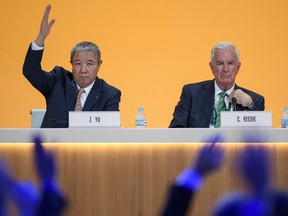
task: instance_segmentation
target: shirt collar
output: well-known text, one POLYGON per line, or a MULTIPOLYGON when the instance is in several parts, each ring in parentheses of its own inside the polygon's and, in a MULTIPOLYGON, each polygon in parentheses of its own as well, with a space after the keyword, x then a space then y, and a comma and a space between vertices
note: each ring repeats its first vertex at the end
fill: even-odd
MULTIPOLYGON (((85 93, 88 95, 92 88, 95 82, 95 81, 94 79, 93 83, 88 86, 83 89, 85 89, 85 93)), ((80 89, 80 85, 79 87, 77 83, 76 85, 78 90, 80 89)))
MULTIPOLYGON (((223 92, 217 84, 215 80, 214 81, 215 95, 215 96, 222 92, 223 92)), ((235 87, 235 82, 232 87, 228 90, 225 92, 229 95, 230 95, 232 91, 233 91, 235 87)))

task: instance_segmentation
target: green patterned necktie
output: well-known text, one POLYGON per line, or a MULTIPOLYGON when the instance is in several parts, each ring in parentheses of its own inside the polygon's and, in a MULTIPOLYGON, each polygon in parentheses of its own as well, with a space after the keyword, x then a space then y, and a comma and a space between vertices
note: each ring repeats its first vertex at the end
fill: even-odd
POLYGON ((220 95, 219 103, 218 103, 216 111, 216 122, 215 127, 218 128, 220 127, 220 113, 221 111, 225 111, 227 110, 226 107, 225 98, 227 95, 227 93, 226 92, 222 92, 217 95, 220 95))

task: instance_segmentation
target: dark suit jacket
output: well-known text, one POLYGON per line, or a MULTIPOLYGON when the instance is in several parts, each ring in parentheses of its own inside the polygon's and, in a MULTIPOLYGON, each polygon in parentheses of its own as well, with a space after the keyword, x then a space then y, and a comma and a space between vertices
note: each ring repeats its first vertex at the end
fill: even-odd
POLYGON ((193 198, 194 192, 189 189, 188 188, 174 185, 170 188, 169 193, 166 202, 162 211, 160 215, 163 216, 185 216, 189 208, 193 198))
MULTIPOLYGON (((171 122, 169 127, 172 128, 182 127, 187 128, 205 128, 209 127, 212 117, 213 110, 214 104, 214 97, 215 91, 214 84, 214 80, 210 80, 197 83, 185 85, 182 90, 180 100, 176 106, 174 111, 173 118, 171 122)), ((260 111, 264 111, 264 97, 256 93, 246 89, 238 86, 235 83, 235 89, 240 89, 252 97, 255 109, 260 111)), ((237 104, 236 110, 239 111, 244 110, 244 108, 237 104)))
MULTIPOLYGON (((23 74, 36 89, 42 93, 46 100, 46 112, 41 127, 44 128, 64 128, 68 127, 68 112, 74 110, 77 88, 71 72, 64 69, 64 68, 57 66, 49 73, 42 70, 41 63, 43 51, 33 51, 30 46, 23 65, 23 74), (51 123, 51 118, 60 122, 51 123)), ((93 86, 87 98, 82 111, 119 111, 119 106, 121 94, 120 90, 108 84, 103 80, 97 77, 93 86)))

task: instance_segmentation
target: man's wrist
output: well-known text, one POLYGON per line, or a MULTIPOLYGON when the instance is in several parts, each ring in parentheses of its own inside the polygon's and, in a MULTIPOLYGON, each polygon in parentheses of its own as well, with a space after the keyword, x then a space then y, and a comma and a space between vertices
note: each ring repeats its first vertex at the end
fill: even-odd
POLYGON ((251 103, 246 107, 250 110, 254 110, 255 108, 253 101, 252 103, 251 103))
POLYGON ((34 49, 34 51, 43 50, 44 49, 44 45, 43 47, 38 45, 35 41, 32 41, 31 47, 33 51, 34 49))

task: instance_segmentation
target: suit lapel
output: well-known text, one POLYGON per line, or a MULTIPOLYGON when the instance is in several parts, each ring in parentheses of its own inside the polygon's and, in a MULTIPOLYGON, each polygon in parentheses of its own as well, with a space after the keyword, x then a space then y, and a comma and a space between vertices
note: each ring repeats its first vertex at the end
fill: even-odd
POLYGON ((75 83, 76 82, 66 82, 66 100, 68 111, 73 111, 74 109, 76 99, 77 95, 77 87, 75 83))
POLYGON ((206 124, 210 124, 212 116, 214 104, 214 97, 215 91, 214 84, 214 80, 212 80, 212 81, 205 84, 202 88, 202 94, 201 92, 202 101, 203 113, 206 120, 206 124))

